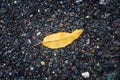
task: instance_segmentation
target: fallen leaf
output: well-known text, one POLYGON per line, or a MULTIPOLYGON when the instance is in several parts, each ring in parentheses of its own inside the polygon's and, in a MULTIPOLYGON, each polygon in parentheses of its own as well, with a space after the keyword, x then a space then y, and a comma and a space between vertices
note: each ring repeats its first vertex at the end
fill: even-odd
POLYGON ((68 45, 78 38, 79 38, 79 36, 83 33, 83 29, 78 29, 72 32, 73 33, 64 32, 60 32, 52 34, 51 34, 47 36, 43 39, 42 44, 43 45, 49 48, 54 49, 60 48, 64 47, 68 45))

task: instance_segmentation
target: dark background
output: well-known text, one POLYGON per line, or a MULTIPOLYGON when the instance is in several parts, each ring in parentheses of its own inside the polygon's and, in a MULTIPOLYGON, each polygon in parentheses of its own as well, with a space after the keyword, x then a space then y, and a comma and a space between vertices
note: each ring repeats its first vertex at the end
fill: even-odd
POLYGON ((0 0, 0 79, 3 80, 60 80, 119 80, 120 67, 120 0, 63 0, 0 0), (84 33, 80 37, 80 38, 75 41, 71 44, 66 47, 59 49, 54 50, 46 48, 42 44, 32 47, 32 46, 42 41, 45 36, 49 34, 61 31, 71 32, 76 29, 84 29, 84 33), (88 71, 91 77, 85 78, 81 74, 88 71), (45 62, 45 66, 41 64, 41 61, 45 62))

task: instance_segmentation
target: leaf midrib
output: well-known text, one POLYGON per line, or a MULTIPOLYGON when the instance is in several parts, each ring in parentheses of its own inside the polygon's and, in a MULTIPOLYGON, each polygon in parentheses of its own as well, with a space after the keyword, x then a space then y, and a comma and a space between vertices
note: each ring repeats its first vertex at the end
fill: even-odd
POLYGON ((72 34, 71 32, 70 35, 65 38, 59 40, 49 41, 44 41, 41 43, 46 43, 51 42, 64 40, 64 39, 68 38, 73 35, 79 33, 79 32, 72 34))

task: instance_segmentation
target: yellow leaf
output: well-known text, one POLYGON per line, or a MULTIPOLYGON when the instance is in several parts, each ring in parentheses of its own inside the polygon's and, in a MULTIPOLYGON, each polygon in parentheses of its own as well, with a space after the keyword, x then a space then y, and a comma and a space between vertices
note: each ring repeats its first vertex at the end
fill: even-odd
POLYGON ((51 34, 47 36, 43 39, 42 44, 43 45, 49 48, 54 49, 60 48, 64 47, 68 45, 78 38, 79 38, 79 36, 83 33, 83 29, 78 29, 72 32, 73 33, 64 32, 60 32, 52 34, 51 34))

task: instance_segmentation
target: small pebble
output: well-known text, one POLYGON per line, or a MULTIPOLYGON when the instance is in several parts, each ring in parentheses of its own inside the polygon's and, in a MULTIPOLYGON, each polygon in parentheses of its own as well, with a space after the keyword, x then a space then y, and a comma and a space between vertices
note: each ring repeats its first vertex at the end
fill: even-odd
POLYGON ((85 78, 91 77, 90 76, 89 72, 84 72, 80 74, 85 78))
POLYGON ((41 61, 41 65, 45 66, 46 65, 45 61, 41 61))
POLYGON ((30 45, 31 44, 31 40, 30 39, 26 40, 29 42, 26 42, 30 45))
POLYGON ((7 9, 5 8, 0 8, 0 15, 2 13, 6 13, 7 11, 7 9))
POLYGON ((84 18, 90 18, 90 16, 88 15, 84 18))
POLYGON ((89 37, 86 41, 86 44, 89 45, 90 44, 90 40, 89 37))
POLYGON ((100 38, 97 38, 97 40, 100 40, 100 38))
POLYGON ((30 67, 30 70, 33 71, 34 69, 34 67, 30 67))
POLYGON ((30 16, 31 17, 33 17, 32 13, 30 16))
POLYGON ((76 3, 82 2, 84 0, 76 0, 76 3))
POLYGON ((68 60, 65 60, 65 63, 68 64, 68 60))
POLYGON ((39 36, 41 33, 42 32, 39 32, 35 35, 39 36))
POLYGON ((72 66, 71 70, 73 70, 73 72, 76 68, 76 66, 72 66))
POLYGON ((65 25, 62 23, 60 23, 59 26, 62 27, 65 25))
POLYGON ((98 66, 100 66, 100 63, 95 64, 98 66))
POLYGON ((14 1, 14 4, 18 3, 16 2, 18 1, 14 1))
POLYGON ((60 1, 61 4, 64 4, 62 3, 64 2, 60 1))
POLYGON ((9 74, 10 75, 12 75, 11 71, 9 74))
POLYGON ((99 4, 106 4, 106 0, 100 0, 99 4))
POLYGON ((54 20, 56 17, 56 15, 54 14, 51 16, 54 20))
POLYGON ((38 9, 38 14, 40 11, 40 9, 38 9))
POLYGON ((54 57, 55 56, 58 54, 54 53, 54 57))
POLYGON ((0 72, 0 77, 2 77, 3 76, 3 72, 1 70, 0 72))
POLYGON ((51 72, 54 74, 55 74, 55 71, 51 72))
POLYGON ((95 47, 98 49, 101 47, 97 46, 95 47))

